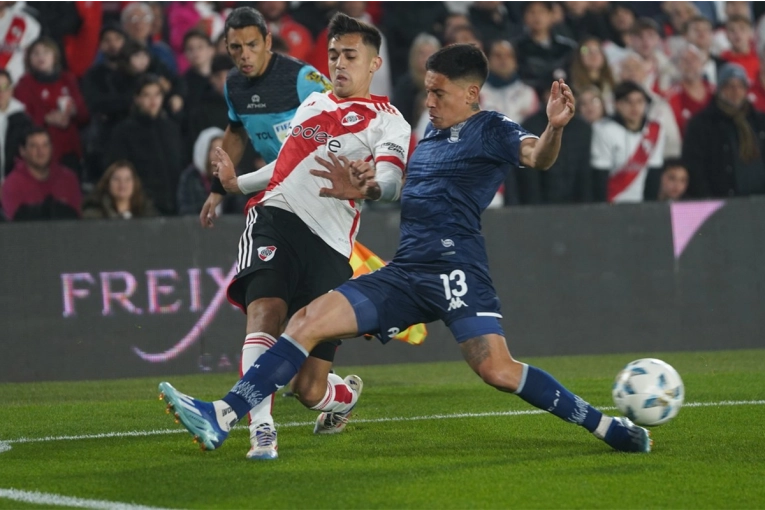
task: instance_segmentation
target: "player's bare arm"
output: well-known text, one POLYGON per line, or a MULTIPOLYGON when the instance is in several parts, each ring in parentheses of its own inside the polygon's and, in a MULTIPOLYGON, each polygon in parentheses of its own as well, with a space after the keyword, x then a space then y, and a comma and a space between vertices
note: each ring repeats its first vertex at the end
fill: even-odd
POLYGON ((522 166, 543 170, 549 169, 558 157, 562 137, 563 129, 573 117, 575 112, 575 100, 571 88, 561 79, 552 84, 551 94, 547 104, 546 111, 548 118, 548 126, 538 139, 527 138, 521 142, 520 155, 520 162, 522 166))
POLYGON ((378 200, 381 195, 380 185, 375 181, 375 168, 367 162, 359 160, 351 162, 344 156, 337 156, 329 152, 330 162, 316 155, 315 160, 327 170, 310 170, 311 174, 328 180, 333 184, 331 188, 325 187, 321 188, 319 194, 323 197, 334 198, 344 200, 378 200))
MULTIPOLYGON (((232 168, 241 160, 248 141, 248 134, 243 126, 234 128, 228 126, 225 131, 222 144, 223 149, 232 163, 232 168)), ((223 199, 223 195, 213 192, 211 192, 204 204, 199 216, 201 224, 203 228, 210 228, 214 226, 214 221, 217 217, 216 209, 223 199)), ((224 189, 228 190, 224 184, 224 189)))
POLYGON ((233 162, 227 152, 220 147, 215 147, 211 154, 211 158, 214 170, 213 175, 219 178, 223 187, 227 192, 237 194, 242 194, 237 182, 237 177, 233 162))

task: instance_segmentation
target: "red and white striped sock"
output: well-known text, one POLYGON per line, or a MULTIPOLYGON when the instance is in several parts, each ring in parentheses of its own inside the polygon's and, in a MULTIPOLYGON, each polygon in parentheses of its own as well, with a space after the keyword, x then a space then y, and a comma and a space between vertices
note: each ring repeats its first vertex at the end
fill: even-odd
MULTIPOLYGON (((244 375, 251 366, 255 364, 256 360, 271 347, 276 343, 276 339, 267 333, 259 332, 247 334, 243 345, 240 369, 240 377, 244 375)), ((272 409, 275 395, 271 395, 264 400, 249 412, 249 422, 251 434, 253 434, 255 427, 263 423, 267 423, 274 427, 274 421, 272 415, 272 409)))
POLYGON ((351 387, 346 384, 342 378, 335 374, 330 373, 328 377, 326 393, 320 403, 310 409, 328 412, 345 412, 352 408, 358 399, 358 395, 351 387))

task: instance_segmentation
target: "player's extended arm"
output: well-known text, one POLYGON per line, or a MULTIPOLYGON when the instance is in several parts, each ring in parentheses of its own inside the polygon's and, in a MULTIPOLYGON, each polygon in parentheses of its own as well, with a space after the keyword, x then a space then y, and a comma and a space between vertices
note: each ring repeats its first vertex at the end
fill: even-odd
POLYGON ((215 147, 211 153, 212 163, 214 168, 213 175, 220 180, 223 187, 227 192, 235 194, 248 194, 263 191, 267 187, 274 172, 276 160, 256 171, 237 177, 233 162, 226 152, 220 147, 215 147))
POLYGON ((546 109, 548 120, 548 126, 538 139, 527 138, 521 142, 519 163, 524 166, 542 170, 546 170, 550 168, 558 157, 561 144, 563 129, 573 117, 575 112, 575 99, 569 86, 565 84, 564 80, 560 79, 552 84, 551 94, 546 109))
POLYGON ((237 177, 236 183, 237 183, 238 192, 244 194, 249 194, 259 192, 266 189, 274 173, 276 163, 276 159, 274 161, 262 167, 256 171, 237 177))
MULTIPOLYGON (((235 167, 241 159, 248 142, 248 136, 245 128, 241 126, 233 128, 229 125, 225 130, 222 146, 235 167)), ((214 176, 211 186, 211 192, 204 204, 200 214, 200 222, 203 227, 212 227, 217 215, 215 211, 226 193, 226 189, 218 178, 214 176)))
POLYGON ((222 142, 222 148, 229 156, 234 165, 235 166, 239 164, 246 148, 249 138, 246 129, 242 126, 232 128, 230 124, 225 130, 222 142))

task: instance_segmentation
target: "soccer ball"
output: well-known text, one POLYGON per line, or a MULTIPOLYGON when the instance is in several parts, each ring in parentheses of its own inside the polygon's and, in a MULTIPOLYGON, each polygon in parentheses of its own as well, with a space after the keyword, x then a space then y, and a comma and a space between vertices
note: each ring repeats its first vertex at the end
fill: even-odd
POLYGON ((645 426, 656 426, 667 422, 677 415, 684 401, 684 386, 680 376, 672 366, 658 359, 646 358, 630 362, 618 373, 613 386, 612 394, 615 405, 623 414, 637 424, 645 426))

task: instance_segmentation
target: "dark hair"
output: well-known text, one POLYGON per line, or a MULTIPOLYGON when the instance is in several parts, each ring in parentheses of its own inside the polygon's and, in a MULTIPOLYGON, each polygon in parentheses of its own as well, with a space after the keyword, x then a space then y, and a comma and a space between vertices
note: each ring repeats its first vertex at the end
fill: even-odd
POLYGON ((382 37, 380 31, 372 25, 346 15, 342 13, 336 13, 330 21, 328 28, 328 41, 341 36, 349 34, 360 34, 362 38, 363 43, 374 48, 379 53, 380 48, 382 41, 382 37))
POLYGON ((650 104, 652 101, 651 97, 641 85, 632 81, 624 81, 616 85, 613 92, 615 101, 620 101, 635 92, 638 92, 644 96, 647 104, 650 104))
POLYGON ((453 81, 459 79, 469 79, 477 81, 482 86, 486 80, 488 75, 488 60, 482 51, 478 48, 470 44, 455 44, 441 49, 429 57, 426 63, 426 70, 441 74, 453 81))
POLYGON ((544 7, 550 12, 552 12, 554 8, 553 2, 541 1, 528 1, 523 3, 521 7, 522 11, 522 15, 526 16, 525 15, 527 11, 531 6, 535 4, 539 4, 544 7))
POLYGON ((160 78, 158 75, 151 73, 146 73, 139 76, 137 80, 134 92, 134 96, 136 97, 140 95, 144 88, 151 85, 157 85, 162 92, 163 96, 165 95, 164 91, 161 84, 160 78))
POLYGON ((686 170, 686 174, 688 171, 687 166, 683 160, 679 158, 667 158, 664 162, 662 169, 662 173, 666 172, 668 169, 680 167, 686 170))
POLYGON ((46 129, 40 126, 34 125, 27 129, 24 133, 22 141, 21 146, 25 147, 30 137, 39 134, 45 134, 50 141, 50 136, 46 129))
POLYGON ((143 44, 139 42, 132 39, 127 39, 120 52, 122 57, 123 58, 129 61, 130 57, 136 54, 141 52, 146 53, 153 61, 151 53, 147 47, 143 44))
POLYGON ((447 34, 445 34, 444 43, 445 46, 456 44, 458 35, 463 32, 469 32, 473 39, 480 42, 480 39, 474 27, 470 25, 459 25, 447 34))
POLYGON ((265 19, 259 11, 251 7, 237 7, 230 13, 225 22, 223 34, 227 37, 230 29, 242 29, 247 27, 254 26, 260 31, 264 39, 269 33, 265 19))
POLYGON ((200 30, 196 29, 191 29, 184 34, 182 47, 185 51, 188 41, 194 38, 198 38, 204 40, 209 46, 213 46, 213 43, 208 35, 204 32, 200 30))
POLYGON ((609 17, 614 14, 618 10, 623 9, 629 11, 636 19, 637 17, 636 12, 634 7, 632 6, 630 2, 624 1, 613 1, 609 3, 607 12, 609 17))
POLYGON ((510 41, 506 39, 493 39, 486 45, 486 49, 485 53, 487 57, 487 59, 495 47, 501 44, 507 44, 511 49, 513 53, 517 59, 517 53, 514 44, 510 41))
POLYGON ((14 82, 9 72, 4 68, 0 68, 0 76, 5 76, 8 80, 12 87, 14 84, 14 82))
POLYGON ((114 32, 120 34, 124 38, 128 38, 125 32, 121 26, 117 24, 113 23, 106 23, 101 27, 99 34, 99 41, 102 41, 106 33, 110 32, 114 32))
POLYGON ((235 65, 231 58, 227 55, 218 54, 213 57, 211 65, 211 71, 213 74, 222 71, 228 71, 234 67, 235 65))
POLYGON ((290 50, 289 46, 285 39, 277 34, 272 34, 272 44, 271 48, 272 52, 287 55, 290 50))

